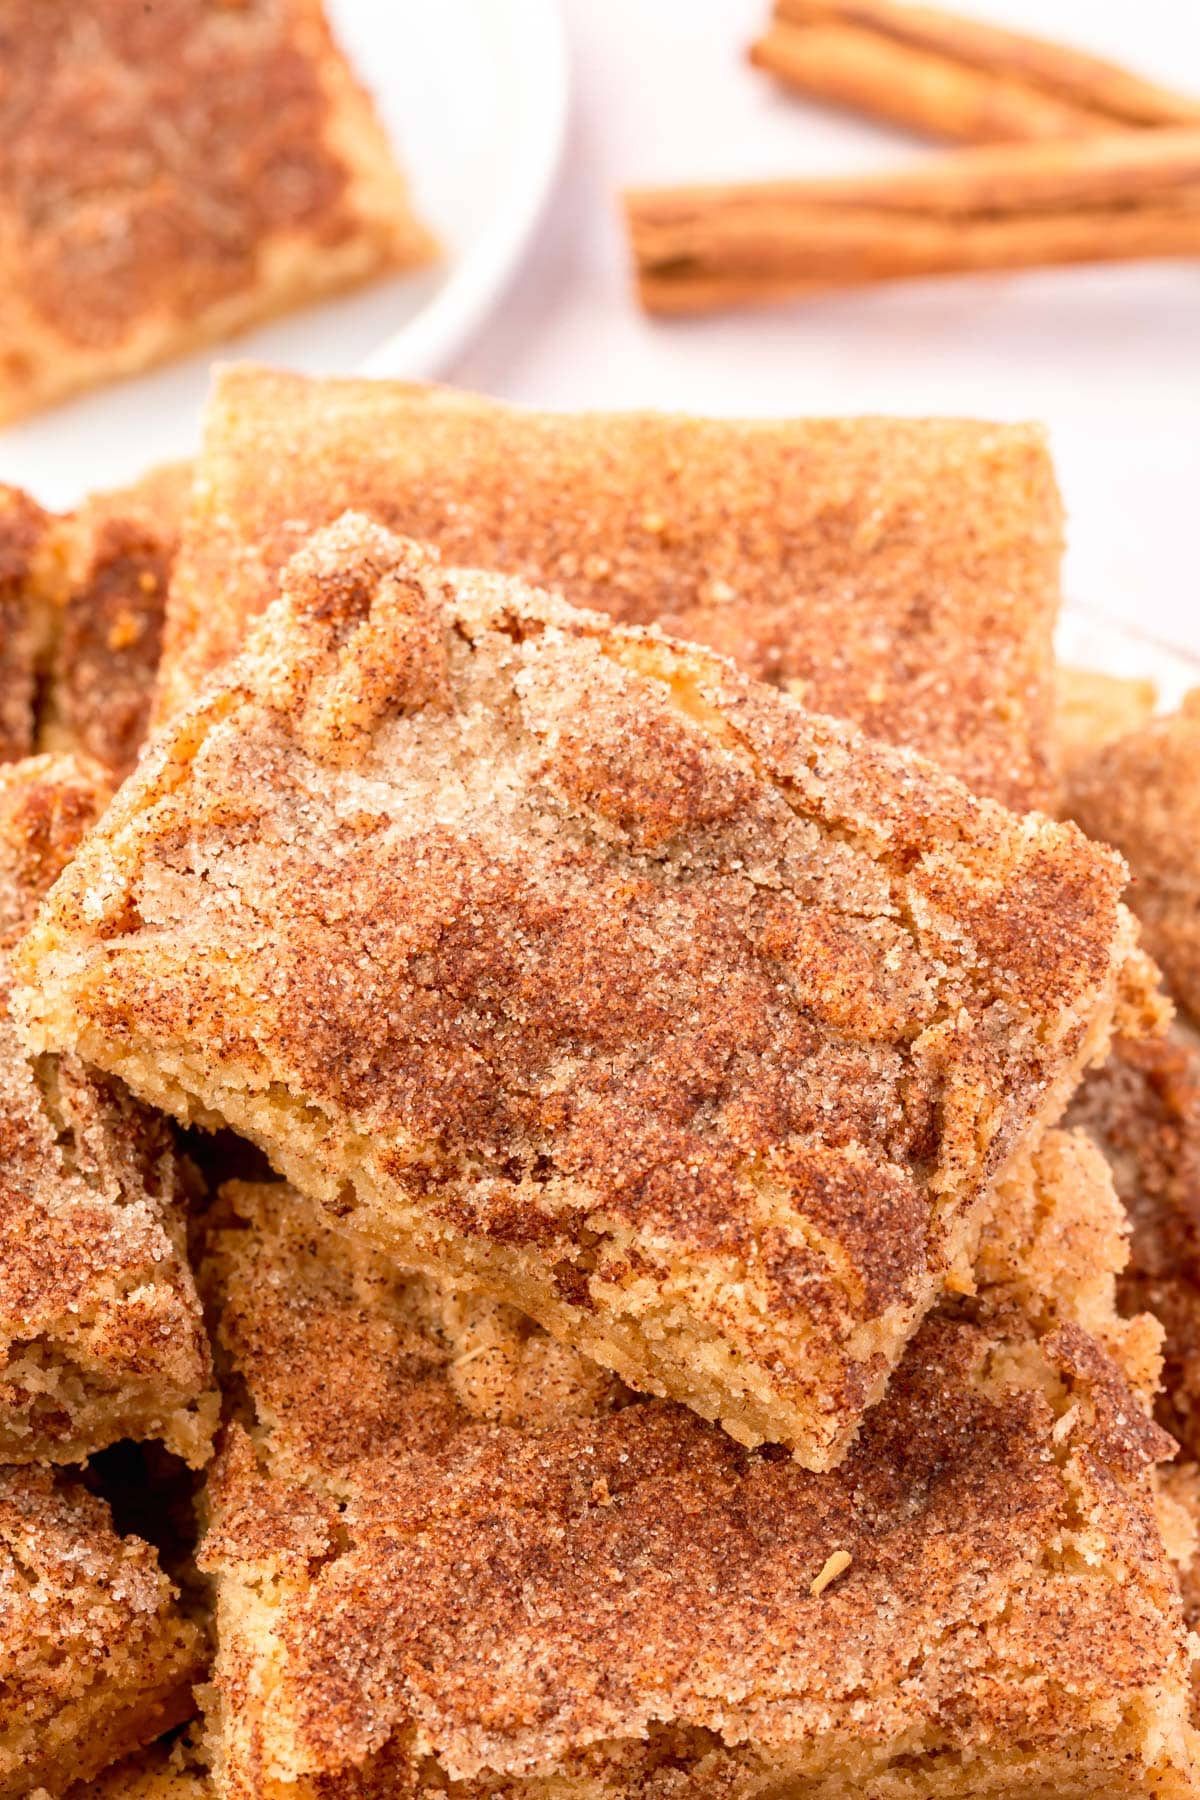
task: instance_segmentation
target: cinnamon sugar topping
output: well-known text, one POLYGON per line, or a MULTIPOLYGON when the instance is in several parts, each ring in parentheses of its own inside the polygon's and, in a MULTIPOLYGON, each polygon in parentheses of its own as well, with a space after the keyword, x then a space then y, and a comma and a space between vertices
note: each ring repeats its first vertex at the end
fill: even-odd
MULTIPOLYGON (((771 1451, 747 1451, 686 1410, 591 1383, 586 1363, 503 1306, 465 1316, 425 1281, 341 1235, 284 1186, 227 1190, 204 1271, 235 1396, 228 1440, 210 1487, 212 1522, 201 1556, 216 1583, 220 1648, 207 1725, 231 1793, 348 1792, 367 1800, 446 1790, 467 1799, 645 1795, 657 1800, 889 1793, 957 1800, 983 1792, 1185 1796, 1194 1778, 1186 1735, 1187 1655, 1172 1575, 1155 1526, 1148 1462, 1164 1448, 1145 1418, 1146 1396, 1072 1317, 1069 1288, 1057 1317, 1040 1306, 1020 1238, 1027 1216, 1061 1239, 1104 1242, 1105 1219, 1118 1208, 1099 1163, 1062 1149, 1030 1167, 1011 1203, 1018 1240, 996 1253, 1013 1278, 927 1318, 842 1466, 818 1476, 771 1451), (466 1326, 493 1346, 489 1381, 473 1394, 457 1390, 466 1326), (1109 1429, 1108 1403, 1147 1427, 1144 1443, 1109 1429), (1043 1343, 1057 1323, 1058 1365, 1043 1343)), ((1095 1322, 1121 1340, 1113 1312, 1095 1322)))
POLYGON ((349 517, 298 555, 244 659, 155 746, 61 884, 22 956, 32 1041, 79 1051, 181 1116, 232 1123, 343 1221, 419 1265, 512 1302, 638 1387, 682 1399, 747 1442, 779 1438, 817 1468, 837 1460, 950 1270, 966 1268, 991 1185, 1028 1137, 1063 1106, 1084 1062, 1101 1048, 1128 942, 1119 863, 1068 827, 1004 813, 931 766, 805 712, 710 654, 580 613, 509 578, 442 571, 434 556, 349 517))
POLYGON ((629 624, 653 625, 713 647, 814 710, 850 719, 876 738, 922 749, 977 789, 1019 809, 1053 802, 1051 635, 1057 608, 1062 515, 1049 458, 1037 429, 956 421, 873 419, 738 422, 641 414, 552 415, 522 411, 462 393, 375 381, 316 381, 246 366, 217 373, 198 478, 170 603, 159 717, 185 702, 274 595, 282 568, 309 532, 350 508, 440 549, 448 561, 516 574, 629 624))

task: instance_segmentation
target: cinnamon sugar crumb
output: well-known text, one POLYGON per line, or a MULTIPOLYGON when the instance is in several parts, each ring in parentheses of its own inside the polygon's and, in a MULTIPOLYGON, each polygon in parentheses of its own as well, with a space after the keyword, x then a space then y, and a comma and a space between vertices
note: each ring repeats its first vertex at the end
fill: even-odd
POLYGON ((810 1585, 809 1594, 814 1598, 819 1597, 829 1585, 845 1572, 851 1565, 852 1559, 851 1553, 845 1550, 838 1550, 828 1557, 820 1572, 810 1585))

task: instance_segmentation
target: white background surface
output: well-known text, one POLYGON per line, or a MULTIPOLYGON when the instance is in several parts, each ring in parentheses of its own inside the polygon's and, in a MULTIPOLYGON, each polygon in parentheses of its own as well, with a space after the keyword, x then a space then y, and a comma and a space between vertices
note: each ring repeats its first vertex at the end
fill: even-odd
MULTIPOLYGON (((1047 421, 1069 510, 1068 593, 1073 599, 1200 653, 1200 264, 1160 265, 946 281, 831 298, 777 310, 671 323, 648 323, 631 302, 615 193, 624 184, 847 170, 930 154, 921 141, 871 128, 790 97, 744 63, 743 50, 768 12, 769 0, 565 0, 573 52, 574 106, 563 173, 535 248, 498 312, 451 372, 454 380, 501 396, 548 405, 653 405, 728 413, 943 412, 1047 421)), ((960 7, 1117 56, 1150 74, 1200 93, 1200 0, 954 0, 960 7)))
MULTIPOLYGON (((563 0, 572 53, 573 106, 561 175, 521 272, 465 352, 440 365, 446 377, 506 398, 552 406, 659 406, 721 413, 938 412, 1047 421, 1070 513, 1067 591, 1072 600, 1200 654, 1200 263, 1082 270, 892 286, 779 309, 674 323, 646 321, 632 300, 617 198, 621 185, 860 169, 937 153, 924 143, 801 102, 746 65, 744 49, 765 20, 771 0, 563 0)), ((328 0, 363 76, 374 86, 425 209, 454 252, 447 270, 379 287, 292 317, 238 344, 233 350, 316 371, 380 363, 380 344, 444 284, 461 275, 471 248, 522 200, 531 124, 549 109, 553 34, 528 30, 544 0, 328 0)), ((50 504, 68 504, 85 488, 131 479, 148 463, 192 448, 209 359, 196 357, 148 378, 94 394, 0 436, 0 478, 26 483, 50 504)), ((1160 78, 1200 93, 1200 0, 953 0, 954 4, 1112 54, 1160 78)))

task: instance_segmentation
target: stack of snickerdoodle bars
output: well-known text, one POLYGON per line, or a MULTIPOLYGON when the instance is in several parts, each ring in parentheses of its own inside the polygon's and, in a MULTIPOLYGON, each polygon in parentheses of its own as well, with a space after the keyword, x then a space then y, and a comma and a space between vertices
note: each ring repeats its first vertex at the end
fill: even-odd
POLYGON ((0 1245, 0 1794, 123 1800, 930 1800, 1200 1794, 1188 1620, 1199 1611, 1200 1067, 1149 952, 1188 1006, 1188 894, 1200 888, 1188 719, 1053 665, 1061 525, 1053 474, 1036 430, 956 421, 736 421, 522 413, 454 392, 231 369, 218 377, 198 461, 58 518, 11 490, 0 512, 4 754, 0 780, 5 1186, 0 1245))

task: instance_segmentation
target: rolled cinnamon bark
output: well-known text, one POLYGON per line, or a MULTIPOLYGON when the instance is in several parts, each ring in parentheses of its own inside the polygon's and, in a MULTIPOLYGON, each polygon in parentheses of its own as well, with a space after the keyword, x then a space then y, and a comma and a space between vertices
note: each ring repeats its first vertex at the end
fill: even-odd
POLYGON ((776 20, 750 50, 751 61, 804 95, 940 138, 977 143, 1048 139, 1082 134, 1104 128, 1112 122, 1021 81, 955 61, 952 57, 919 48, 866 28, 834 21, 799 27, 776 20))
POLYGON ((1041 139, 1123 127, 1163 127, 1200 122, 1200 100, 1175 93, 1130 71, 1085 52, 933 8, 895 4, 893 0, 776 0, 773 21, 751 52, 751 59, 801 92, 941 137, 970 142, 1041 139))
POLYGON ((807 294, 829 288, 934 274, 1024 268, 1043 265, 1200 255, 1200 129, 992 147, 946 155, 907 171, 856 178, 640 191, 625 196, 642 303, 651 311, 678 313, 807 294))

